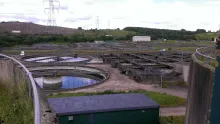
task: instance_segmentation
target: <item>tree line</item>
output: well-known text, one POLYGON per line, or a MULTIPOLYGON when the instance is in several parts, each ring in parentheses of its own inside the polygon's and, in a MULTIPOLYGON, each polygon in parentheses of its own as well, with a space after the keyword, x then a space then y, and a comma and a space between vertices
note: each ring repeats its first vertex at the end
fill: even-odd
MULTIPOLYGON (((206 33, 206 30, 202 29, 198 29, 197 31, 187 31, 183 29, 182 30, 178 30, 158 29, 149 28, 133 27, 125 27, 120 33, 119 29, 114 30, 117 34, 121 34, 122 35, 115 36, 110 34, 106 34, 106 32, 101 30, 96 30, 92 29, 88 31, 85 31, 81 33, 76 33, 69 35, 64 35, 60 34, 54 35, 49 34, 45 35, 35 34, 14 34, 6 32, 0 33, 0 47, 9 47, 17 45, 30 45, 38 43, 46 43, 50 42, 65 43, 70 43, 89 42, 93 42, 96 40, 108 41, 117 40, 132 40, 132 37, 136 35, 146 35, 151 36, 152 41, 153 40, 161 39, 176 40, 199 40, 196 36, 197 34, 206 33), (127 35, 121 33, 126 31, 131 32, 126 34, 127 35)), ((206 40, 212 40, 213 38, 210 39, 210 37, 206 40)), ((82 30, 84 29, 79 29, 82 30)))
POLYGON ((44 35, 40 35, 34 34, 36 35, 28 34, 17 34, 17 35, 5 32, 0 34, 0 47, 11 47, 17 45, 30 45, 38 43, 51 43, 49 42, 58 43, 71 43, 88 42, 93 42, 96 40, 105 40, 103 41, 110 40, 114 40, 112 39, 114 38, 103 35, 99 36, 85 36, 81 34, 76 34, 65 36, 67 35, 58 34, 54 35, 50 34, 44 35))
MULTIPOLYGON (((178 40, 201 40, 196 38, 196 34, 206 33, 206 30, 202 29, 198 29, 195 31, 188 31, 184 29, 178 30, 159 29, 150 28, 134 27, 127 27, 122 30, 137 32, 136 33, 136 34, 141 36, 144 35, 151 36, 151 39, 154 40, 161 39, 178 40)), ((206 40, 210 40, 212 39, 208 39, 206 40)))

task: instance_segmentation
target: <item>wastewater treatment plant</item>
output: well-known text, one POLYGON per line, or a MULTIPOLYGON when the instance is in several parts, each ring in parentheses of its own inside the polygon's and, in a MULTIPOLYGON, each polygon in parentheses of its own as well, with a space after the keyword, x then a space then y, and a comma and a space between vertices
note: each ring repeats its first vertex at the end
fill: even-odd
MULTIPOLYGON (((173 123, 182 124, 185 122, 194 123, 189 116, 193 116, 199 119, 203 115, 194 114, 189 110, 185 106, 193 106, 192 102, 187 101, 187 94, 196 94, 196 92, 191 92, 189 89, 189 81, 194 73, 190 74, 192 63, 192 54, 201 59, 199 55, 190 50, 185 50, 186 43, 176 43, 175 47, 165 50, 156 50, 158 43, 147 43, 108 42, 99 44, 95 43, 77 43, 74 47, 70 46, 63 48, 56 45, 57 50, 54 50, 53 45, 50 45, 51 48, 41 46, 37 52, 35 47, 16 47, 16 50, 10 50, 8 54, 21 63, 15 63, 5 56, 1 57, 1 67, 5 74, 0 76, 3 80, 13 76, 16 83, 22 80, 35 83, 39 95, 40 119, 42 124, 114 124, 164 124, 173 123), (24 51, 24 54, 20 55, 20 51, 24 51), (30 75, 33 80, 29 80, 30 75)), ((27 82, 28 96, 32 96, 35 91, 27 82)), ((200 52, 204 54, 209 53, 214 50, 202 49, 200 52)), ((210 108, 211 104, 201 104, 204 108, 210 108)), ((190 44, 188 44, 196 49, 200 44, 190 44)), ((197 99, 190 98, 191 101, 198 102, 197 99)), ((164 44, 163 48, 167 48, 167 44, 164 44)), ((206 84, 209 89, 212 85, 206 84)), ((204 96, 205 99, 210 100, 207 96, 204 96)), ((194 83, 190 88, 194 88, 194 83)), ((207 120, 201 120, 202 123, 207 120)), ((204 111, 204 114, 208 113, 204 111)))

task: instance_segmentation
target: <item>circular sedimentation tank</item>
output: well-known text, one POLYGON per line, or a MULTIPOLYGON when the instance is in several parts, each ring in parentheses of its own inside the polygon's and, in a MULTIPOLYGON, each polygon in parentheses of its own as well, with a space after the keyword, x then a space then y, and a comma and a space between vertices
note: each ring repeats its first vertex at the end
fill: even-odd
POLYGON ((22 57, 22 61, 26 62, 37 63, 75 63, 82 62, 86 62, 90 60, 90 58, 86 57, 70 56, 24 56, 26 57, 22 57))
POLYGON ((108 79, 109 75, 106 71, 92 67, 82 66, 55 66, 47 67, 43 66, 45 67, 37 67, 29 68, 32 73, 34 77, 35 81, 40 88, 44 90, 51 91, 56 91, 70 90, 88 87, 102 83, 106 80, 108 79))
POLYGON ((95 79, 82 77, 74 76, 62 76, 60 77, 43 77, 35 78, 35 80, 39 86, 43 89, 72 89, 81 88, 86 86, 90 86, 95 84, 99 82, 100 81, 95 79))

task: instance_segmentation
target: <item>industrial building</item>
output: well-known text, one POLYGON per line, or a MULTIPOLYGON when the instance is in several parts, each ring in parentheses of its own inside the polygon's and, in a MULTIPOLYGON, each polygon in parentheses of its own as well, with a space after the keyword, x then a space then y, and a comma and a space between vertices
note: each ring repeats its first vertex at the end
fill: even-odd
POLYGON ((149 36, 133 36, 132 41, 135 42, 142 42, 145 41, 143 42, 151 41, 151 37, 149 36))
POLYGON ((160 106, 154 101, 150 98, 143 94, 137 93, 130 93, 128 94, 113 94, 107 95, 85 96, 70 97, 62 98, 52 98, 48 99, 50 105, 52 109, 56 114, 57 119, 59 124, 159 124, 159 110, 160 106))

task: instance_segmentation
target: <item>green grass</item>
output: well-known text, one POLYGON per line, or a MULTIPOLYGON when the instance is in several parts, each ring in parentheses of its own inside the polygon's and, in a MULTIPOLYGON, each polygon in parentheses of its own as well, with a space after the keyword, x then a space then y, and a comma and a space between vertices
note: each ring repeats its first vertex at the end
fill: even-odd
POLYGON ((160 118, 161 122, 161 124, 184 124, 185 116, 171 116, 169 117, 162 117, 160 118))
MULTIPOLYGON (((192 52, 196 52, 197 47, 178 47, 172 48, 171 46, 171 50, 174 51, 178 50, 179 51, 185 51, 192 52)), ((155 50, 158 51, 164 49, 166 49, 166 51, 169 51, 169 48, 165 47, 156 47, 155 50)))
POLYGON ((118 37, 126 37, 126 35, 130 34, 135 35, 136 33, 136 32, 121 30, 108 30, 104 29, 106 30, 93 30, 95 31, 89 30, 84 30, 76 32, 75 31, 75 35, 76 33, 81 34, 85 36, 91 37, 97 35, 112 35, 112 36, 117 38, 118 37))
POLYGON ((214 60, 211 60, 210 63, 210 65, 214 67, 218 67, 219 65, 218 61, 214 60))
POLYGON ((163 93, 165 94, 154 92, 141 90, 138 90, 134 91, 129 91, 127 92, 123 91, 117 92, 113 91, 109 91, 93 93, 83 93, 85 92, 77 93, 60 93, 52 95, 49 95, 48 98, 54 98, 65 97, 78 96, 82 96, 99 95, 110 94, 127 93, 143 93, 148 96, 152 98, 154 100, 159 104, 160 104, 161 107, 166 107, 181 106, 185 104, 186 103, 186 99, 175 96, 170 95, 163 93))
POLYGON ((0 86, 0 120, 4 120, 4 124, 33 124, 33 117, 34 119, 33 113, 33 109, 32 100, 28 98, 27 94, 26 93, 27 91, 23 89, 27 89, 23 86, 16 86, 16 88, 9 87, 7 88, 1 85, 0 86))
POLYGON ((168 85, 175 85, 187 87, 188 86, 186 82, 163 82, 163 84, 168 85))
POLYGON ((219 66, 218 61, 214 60, 209 60, 206 58, 202 56, 198 56, 197 59, 200 60, 200 61, 205 63, 206 61, 207 64, 210 63, 208 64, 214 67, 218 67, 219 66))
POLYGON ((216 33, 203 33, 199 34, 196 34, 195 36, 197 40, 212 40, 213 37, 216 37, 216 33))
POLYGON ((196 52, 197 47, 180 47, 178 48, 173 49, 176 50, 187 51, 192 52, 196 52))

